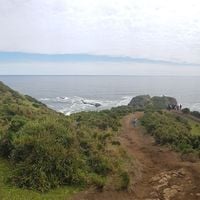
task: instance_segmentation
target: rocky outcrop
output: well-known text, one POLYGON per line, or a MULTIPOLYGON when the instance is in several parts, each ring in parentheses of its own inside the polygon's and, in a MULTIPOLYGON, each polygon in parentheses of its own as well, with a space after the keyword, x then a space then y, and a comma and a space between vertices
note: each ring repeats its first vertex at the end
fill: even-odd
POLYGON ((143 108, 149 104, 151 103, 151 97, 148 95, 139 95, 141 96, 137 96, 132 99, 129 104, 129 106, 132 106, 136 108, 143 108))
POLYGON ((151 100, 153 104, 153 105, 155 108, 164 109, 168 107, 168 105, 177 105, 177 100, 175 98, 166 96, 158 97, 160 96, 155 96, 151 98, 151 100))
POLYGON ((133 98, 128 105, 133 107, 137 109, 144 109, 148 107, 154 108, 157 109, 165 109, 170 105, 177 105, 177 100, 175 98, 166 96, 157 96, 151 97, 148 95, 141 95, 133 98))
POLYGON ((150 195, 152 198, 150 199, 156 199, 161 200, 161 199, 165 200, 169 200, 173 199, 177 196, 179 196, 183 195, 184 186, 180 184, 178 180, 185 179, 183 178, 187 176, 186 171, 182 168, 178 170, 166 171, 164 171, 158 174, 151 178, 152 179, 148 182, 152 185, 153 185, 153 189, 154 189, 150 195), (177 183, 178 181, 178 185, 177 185, 173 183, 177 183))
POLYGON ((82 100, 82 103, 85 104, 91 105, 96 107, 100 107, 102 105, 99 103, 94 103, 96 102, 92 103, 94 102, 89 102, 82 100))

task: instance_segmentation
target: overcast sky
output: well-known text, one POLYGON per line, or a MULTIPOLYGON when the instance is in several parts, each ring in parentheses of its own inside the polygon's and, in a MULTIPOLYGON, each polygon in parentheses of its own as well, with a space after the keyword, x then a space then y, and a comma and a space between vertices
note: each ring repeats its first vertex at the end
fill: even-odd
MULTIPOLYGON (((160 60, 181 63, 189 63, 200 64, 200 0, 0 0, 0 51, 5 52, 20 52, 52 54, 83 54, 117 56, 126 56, 154 60, 160 60)), ((102 74, 112 74, 125 72, 136 74, 146 69, 136 63, 121 64, 121 72, 118 65, 115 69, 114 63, 109 70, 105 67, 101 67, 96 63, 86 65, 76 64, 76 69, 70 63, 57 65, 56 71, 60 73, 71 74, 77 74, 81 71, 85 74, 94 74, 96 68, 96 74, 99 74, 99 68, 102 74)), ((23 74, 43 73, 50 74, 55 71, 55 66, 49 63, 41 64, 36 67, 37 63, 32 63, 14 64, 4 63, 0 61, 0 74, 10 74, 19 72, 23 74), (45 69, 39 69, 46 65, 45 69)), ((168 66, 162 67, 149 65, 148 71, 160 71, 161 74, 166 74, 175 73, 176 69, 185 71, 186 67, 168 66)), ((190 74, 200 75, 200 69, 196 66, 188 66, 186 72, 190 74)))

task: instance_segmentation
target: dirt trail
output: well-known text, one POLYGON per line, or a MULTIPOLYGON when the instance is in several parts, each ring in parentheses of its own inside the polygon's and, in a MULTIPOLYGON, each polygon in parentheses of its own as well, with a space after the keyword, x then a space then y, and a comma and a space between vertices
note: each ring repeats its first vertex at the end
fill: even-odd
MULTIPOLYGON (((186 161, 183 162, 179 154, 167 148, 156 145, 153 138, 149 134, 144 134, 140 127, 134 128, 131 123, 134 116, 133 115, 129 115, 122 120, 123 128, 120 138, 121 143, 131 156, 133 156, 140 170, 135 176, 134 188, 132 192, 120 191, 122 192, 112 191, 107 191, 99 192, 92 190, 80 193, 73 198, 73 200, 200 200, 200 162, 196 162, 194 163, 186 161)), ((138 120, 143 114, 139 112, 134 114, 138 120)))

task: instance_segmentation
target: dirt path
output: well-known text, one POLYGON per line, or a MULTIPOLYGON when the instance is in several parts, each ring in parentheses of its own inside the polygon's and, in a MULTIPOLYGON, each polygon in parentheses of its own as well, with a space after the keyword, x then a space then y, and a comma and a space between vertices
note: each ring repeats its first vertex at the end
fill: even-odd
MULTIPOLYGON (((132 192, 120 191, 122 192, 110 191, 98 192, 91 190, 84 192, 79 193, 78 195, 74 197, 74 200, 200 200, 200 162, 195 163, 182 161, 180 155, 172 151, 165 147, 161 147, 155 144, 154 140, 149 134, 144 134, 140 127, 134 128, 131 123, 134 115, 129 115, 124 118, 122 122, 123 128, 120 138, 120 140, 125 149, 129 152, 129 154, 135 158, 137 164, 140 171, 136 174, 134 188, 132 192)), ((135 117, 140 118, 143 114, 139 112, 135 113, 135 117)))

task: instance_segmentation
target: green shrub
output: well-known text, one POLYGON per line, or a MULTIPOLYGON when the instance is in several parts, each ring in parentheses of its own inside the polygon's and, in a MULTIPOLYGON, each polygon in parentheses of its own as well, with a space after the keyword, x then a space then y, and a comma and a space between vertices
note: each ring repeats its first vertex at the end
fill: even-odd
POLYGON ((112 145, 121 145, 120 141, 112 141, 112 145))
POLYGON ((91 173, 90 178, 93 184, 95 184, 98 190, 99 188, 101 191, 106 184, 106 178, 102 176, 96 174, 92 174, 91 173))
POLYGON ((185 119, 179 116, 174 115, 174 114, 163 112, 162 113, 158 112, 146 112, 142 120, 142 124, 146 129, 148 133, 152 134, 155 138, 156 142, 160 144, 168 144, 183 152, 188 151, 188 152, 192 150, 200 151, 200 136, 191 134, 191 127, 188 121, 185 119))
POLYGON ((126 172, 122 172, 120 176, 121 180, 121 189, 123 189, 123 190, 128 188, 130 182, 130 178, 128 173, 126 172))
POLYGON ((13 134, 9 132, 10 133, 5 134, 7 135, 2 135, 0 139, 0 156, 4 157, 5 158, 9 158, 13 149, 13 145, 12 142, 13 138, 13 134))
POLYGON ((193 111, 189 113, 191 114, 191 115, 195 117, 200 118, 200 112, 196 111, 193 111))
POLYGON ((190 113, 190 109, 189 108, 186 108, 182 109, 182 112, 185 114, 189 114, 190 113))
MULTIPOLYGON (((15 167, 12 175, 9 180, 14 184, 20 187, 34 189, 43 192, 55 187, 62 185, 79 185, 86 186, 90 184, 96 185, 98 188, 102 188, 106 183, 106 177, 113 173, 120 173, 122 166, 114 167, 119 155, 112 156, 113 160, 111 159, 109 154, 105 153, 106 148, 109 143, 112 144, 113 133, 106 130, 103 132, 98 130, 99 128, 97 123, 97 130, 84 125, 88 123, 87 121, 82 121, 79 128, 74 127, 73 119, 70 123, 71 118, 68 117, 64 118, 57 116, 53 118, 51 116, 43 118, 43 120, 31 120, 27 121, 17 115, 11 121, 9 130, 14 131, 9 134, 5 134, 5 138, 0 139, 0 147, 3 155, 11 160, 15 167)), ((123 156, 119 158, 123 160, 123 156)))
POLYGON ((27 121, 26 118, 22 117, 18 115, 15 115, 11 120, 9 130, 15 132, 19 131, 27 121))

